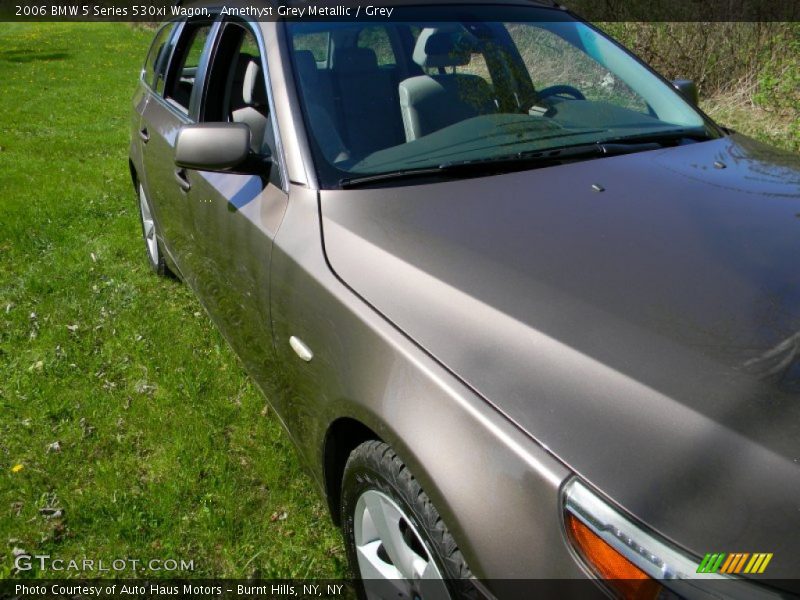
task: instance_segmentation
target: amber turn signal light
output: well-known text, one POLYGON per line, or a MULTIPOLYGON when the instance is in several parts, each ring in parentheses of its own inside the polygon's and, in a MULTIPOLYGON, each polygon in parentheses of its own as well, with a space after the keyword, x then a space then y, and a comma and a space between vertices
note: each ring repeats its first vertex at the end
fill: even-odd
POLYGON ((571 513, 567 513, 565 517, 568 534, 574 546, 587 564, 594 570, 598 577, 604 580, 612 590, 618 594, 620 598, 642 600, 648 600, 658 598, 663 589, 660 583, 649 576, 603 540, 581 521, 571 513))

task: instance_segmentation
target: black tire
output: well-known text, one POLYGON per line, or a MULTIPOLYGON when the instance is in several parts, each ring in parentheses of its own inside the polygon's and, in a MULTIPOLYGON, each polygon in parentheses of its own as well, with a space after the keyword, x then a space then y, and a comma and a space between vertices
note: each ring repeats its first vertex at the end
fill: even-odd
POLYGON ((356 578, 359 597, 368 598, 360 579, 361 575, 356 551, 355 528, 355 516, 358 500, 366 492, 372 490, 385 494, 396 504, 422 538, 423 549, 433 560, 445 580, 451 598, 478 598, 477 591, 470 580, 472 574, 463 556, 435 507, 408 469, 388 445, 379 441, 367 441, 358 446, 351 454, 346 464, 342 482, 341 519, 348 558, 353 573, 356 578))
POLYGON ((169 267, 166 262, 162 246, 156 234, 154 241, 154 246, 151 248, 148 243, 143 203, 146 203, 149 207, 150 203, 140 182, 136 183, 137 204, 139 211, 140 223, 146 259, 152 271, 161 277, 177 279, 176 275, 169 267))

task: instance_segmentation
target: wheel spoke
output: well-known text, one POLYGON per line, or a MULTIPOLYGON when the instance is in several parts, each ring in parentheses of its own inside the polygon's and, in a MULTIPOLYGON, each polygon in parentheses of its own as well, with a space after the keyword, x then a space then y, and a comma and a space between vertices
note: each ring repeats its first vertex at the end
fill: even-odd
POLYGON ((142 223, 145 241, 148 253, 153 264, 157 265, 159 261, 159 257, 158 246, 156 236, 155 223, 143 188, 140 185, 139 192, 140 206, 142 223))
POLYGON ((368 599, 397 599, 448 600, 450 596, 440 571, 425 544, 410 519, 393 499, 382 492, 372 489, 362 493, 356 504, 354 518, 354 540, 358 565, 368 599))
POLYGON ((395 566, 384 561, 378 554, 379 548, 382 542, 379 540, 375 541, 357 548, 359 564, 361 571, 361 575, 363 579, 388 579, 397 582, 402 580, 402 576, 395 566))
POLYGON ((140 192, 140 204, 142 215, 143 220, 151 220, 152 218, 151 212, 145 195, 143 189, 140 192))
MULTIPOLYGON (((413 563, 413 573, 415 579, 423 579, 431 577, 431 565, 435 571, 435 566, 432 561, 423 558, 419 556, 415 556, 413 563)), ((439 576, 438 574, 433 576, 439 576)))
POLYGON ((405 543, 400 527, 401 513, 391 504, 387 502, 378 494, 366 494, 365 499, 367 506, 367 510, 377 530, 380 539, 389 557, 402 576, 407 579, 415 579, 415 559, 420 557, 405 543))

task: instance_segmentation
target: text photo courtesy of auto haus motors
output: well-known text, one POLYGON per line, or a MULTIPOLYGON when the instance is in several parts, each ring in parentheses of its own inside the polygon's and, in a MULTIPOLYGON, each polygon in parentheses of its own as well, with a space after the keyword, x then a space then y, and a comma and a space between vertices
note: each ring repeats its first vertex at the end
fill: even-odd
POLYGON ((0 116, 0 200, 7 214, 0 239, 0 359, 0 537, 0 597, 366 598, 370 599, 591 598, 780 599, 800 595, 800 28, 798 20, 604 21, 546 0, 400 1, 374 4, 308 2, 152 5, 88 4, 75 10, 23 8, 0 23, 0 73, 6 74, 0 116))

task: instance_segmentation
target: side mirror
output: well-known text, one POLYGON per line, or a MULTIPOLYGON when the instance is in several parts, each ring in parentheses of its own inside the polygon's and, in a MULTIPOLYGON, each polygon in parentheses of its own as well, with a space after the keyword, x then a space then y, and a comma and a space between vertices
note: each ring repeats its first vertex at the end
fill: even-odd
POLYGON ((695 106, 697 106, 699 102, 699 95, 697 87, 694 81, 686 79, 678 79, 671 82, 677 91, 690 103, 695 106))
POLYGON ((234 123, 220 122, 185 125, 178 133, 175 150, 175 164, 180 167, 194 170, 242 173, 254 173, 268 162, 268 158, 255 155, 251 152, 251 130, 245 123, 234 123))

